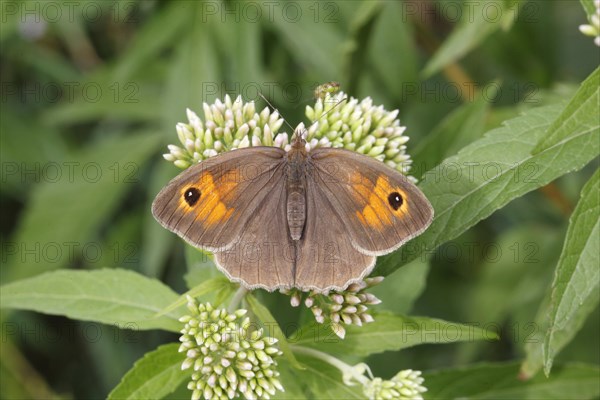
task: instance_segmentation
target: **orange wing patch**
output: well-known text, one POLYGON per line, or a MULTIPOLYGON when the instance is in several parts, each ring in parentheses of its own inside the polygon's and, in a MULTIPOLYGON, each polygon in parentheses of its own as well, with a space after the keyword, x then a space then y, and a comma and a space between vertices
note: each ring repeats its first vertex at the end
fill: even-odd
POLYGON ((405 191, 398 187, 391 186, 387 177, 383 175, 379 176, 375 184, 358 172, 351 174, 351 185, 354 190, 355 199, 361 203, 366 203, 362 211, 357 210, 356 215, 359 220, 370 227, 381 231, 387 226, 393 225, 395 216, 403 216, 408 210, 408 203, 405 191), (389 196, 396 193, 402 198, 402 203, 398 209, 394 209, 390 204, 389 196))
POLYGON ((379 218, 378 214, 375 210, 371 205, 366 205, 363 209, 362 214, 361 214, 368 225, 378 230, 382 230, 384 225, 383 226, 383 221, 379 218))
POLYGON ((213 225, 227 221, 235 209, 227 207, 222 200, 223 195, 234 189, 238 182, 234 170, 223 177, 219 182, 219 187, 216 186, 212 175, 208 172, 203 172, 196 183, 191 183, 183 187, 180 192, 179 204, 179 208, 189 212, 195 211, 197 214, 196 220, 202 221, 209 225, 213 225), (197 203, 192 205, 188 204, 185 198, 186 192, 191 188, 196 188, 200 193, 200 197, 197 203))

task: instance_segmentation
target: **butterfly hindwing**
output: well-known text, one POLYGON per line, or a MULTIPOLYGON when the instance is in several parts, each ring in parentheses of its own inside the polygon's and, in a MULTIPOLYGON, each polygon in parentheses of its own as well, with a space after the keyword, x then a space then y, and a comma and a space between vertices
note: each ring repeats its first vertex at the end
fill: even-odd
POLYGON ((331 206, 319 212, 326 215, 332 212, 338 212, 346 229, 345 236, 363 254, 378 255, 386 254, 396 249, 408 240, 418 235, 428 227, 433 217, 433 210, 429 202, 417 187, 404 175, 381 162, 370 157, 341 149, 321 148, 311 152, 311 163, 313 167, 309 179, 314 180, 323 193, 330 201, 331 206))

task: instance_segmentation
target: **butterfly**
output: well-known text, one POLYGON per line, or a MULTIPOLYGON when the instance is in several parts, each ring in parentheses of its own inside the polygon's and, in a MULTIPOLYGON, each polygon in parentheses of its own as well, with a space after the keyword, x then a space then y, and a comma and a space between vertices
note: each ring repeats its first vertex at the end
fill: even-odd
POLYGON ((394 251, 407 241, 423 232, 431 223, 434 211, 425 196, 404 174, 371 157, 340 148, 316 148, 309 151, 301 130, 295 130, 289 152, 277 147, 251 147, 229 151, 205 160, 185 170, 160 191, 152 205, 152 213, 158 222, 193 246, 213 252, 216 265, 229 279, 251 289, 261 288, 269 291, 293 288, 323 292, 344 290, 348 285, 360 281, 372 271, 377 257, 394 251))

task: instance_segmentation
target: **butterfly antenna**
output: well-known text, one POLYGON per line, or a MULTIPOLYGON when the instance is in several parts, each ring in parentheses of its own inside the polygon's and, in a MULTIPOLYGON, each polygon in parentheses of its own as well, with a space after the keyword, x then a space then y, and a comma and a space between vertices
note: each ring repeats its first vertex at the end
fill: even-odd
POLYGON ((279 111, 279 110, 274 107, 267 99, 263 94, 259 92, 258 94, 273 110, 279 114, 289 128, 291 129, 292 133, 293 134, 295 130, 283 117, 279 111))

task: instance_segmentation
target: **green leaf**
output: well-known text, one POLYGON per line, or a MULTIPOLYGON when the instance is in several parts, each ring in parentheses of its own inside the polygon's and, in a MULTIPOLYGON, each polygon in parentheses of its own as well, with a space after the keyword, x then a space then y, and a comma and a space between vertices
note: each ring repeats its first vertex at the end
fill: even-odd
POLYGON ((155 58, 159 56, 161 51, 177 42, 177 36, 187 29, 192 22, 193 13, 190 12, 190 4, 186 2, 174 2, 170 3, 166 3, 160 12, 153 13, 151 19, 142 26, 136 33, 127 50, 123 52, 116 65, 112 74, 114 80, 119 81, 123 81, 129 79, 134 72, 144 67, 155 58))
POLYGON ((150 94, 144 94, 138 95, 133 93, 140 93, 140 87, 135 83, 125 83, 122 85, 127 85, 125 89, 118 89, 129 92, 123 96, 134 96, 138 99, 132 99, 132 101, 121 101, 118 107, 115 107, 115 101, 107 94, 99 98, 99 102, 87 102, 78 99, 72 103, 62 103, 47 110, 42 117, 42 122, 52 125, 80 124, 94 121, 102 118, 121 119, 136 122, 156 122, 157 118, 156 109, 159 108, 159 104, 154 104, 156 97, 150 94), (143 102, 138 100, 144 98, 143 102))
POLYGON ((438 165, 446 158, 455 154, 462 148, 475 140, 480 138, 483 132, 485 120, 490 108, 487 100, 485 96, 480 96, 474 101, 463 105, 455 109, 446 117, 411 151, 413 159, 413 166, 411 170, 411 174, 419 179, 425 172, 438 165))
POLYGON ((342 380, 342 373, 330 364, 326 362, 316 358, 299 354, 298 357, 305 369, 301 370, 293 370, 297 380, 310 393, 309 398, 322 400, 329 399, 366 399, 359 386, 352 387, 345 385, 342 380))
POLYGON ((345 326, 347 336, 342 340, 336 336, 329 325, 313 322, 299 330, 299 336, 294 338, 294 344, 317 349, 325 352, 341 355, 352 354, 358 356, 365 356, 386 351, 402 349, 426 343, 449 343, 463 341, 486 340, 495 340, 499 337, 495 333, 472 326, 425 317, 411 317, 395 315, 385 312, 374 315, 375 321, 361 326, 345 326))
POLYGON ((199 298, 203 302, 209 302, 215 306, 222 304, 233 295, 240 286, 233 283, 221 272, 217 268, 213 260, 213 255, 206 251, 190 246, 185 246, 185 250, 186 262, 188 270, 184 277, 188 287, 196 287, 201 286, 207 281, 216 281, 221 283, 209 291, 203 291, 192 296, 199 298))
POLYGON ((424 384, 428 389, 424 397, 432 399, 451 399, 455 398, 466 399, 533 399, 561 400, 568 399, 596 399, 600 394, 600 386, 598 380, 600 370, 596 365, 574 364, 567 364, 556 369, 550 378, 539 376, 528 381, 518 380, 518 363, 507 363, 505 364, 481 364, 465 367, 424 373, 425 380, 424 384))
POLYGON ((3 15, 3 20, 1 25, 0 23, 0 42, 3 46, 3 51, 6 51, 4 47, 7 42, 11 42, 14 37, 18 35, 18 28, 21 23, 22 25, 23 18, 20 12, 18 12, 20 4, 15 2, 10 5, 4 4, 3 15))
POLYGON ((546 335, 543 349, 544 357, 544 370, 547 376, 552 366, 553 360, 556 355, 564 346, 570 342, 581 327, 589 314, 596 308, 600 299, 600 273, 599 269, 600 261, 600 169, 594 175, 585 186, 582 191, 580 200, 571 217, 562 253, 558 263, 552 289, 551 303, 549 309, 550 325, 546 335))
POLYGON ((456 61, 472 50, 480 44, 489 36, 501 28, 508 30, 516 18, 519 0, 505 0, 501 1, 493 0, 487 0, 473 3, 465 3, 461 12, 461 19, 458 25, 437 51, 433 57, 427 64, 424 69, 423 74, 425 78, 430 76, 439 71, 447 65, 456 61))
POLYGON ((377 306, 378 310, 386 310, 391 311, 397 314, 406 314, 410 312, 414 303, 423 291, 425 289, 427 276, 430 268, 428 260, 418 259, 404 266, 385 278, 380 284, 369 289, 370 292, 383 302, 377 306))
POLYGON ((185 255, 188 272, 185 274, 184 278, 189 288, 190 287, 194 287, 209 279, 220 277, 224 277, 224 275, 219 271, 214 262, 212 253, 197 248, 189 245, 185 245, 185 255))
MULTIPOLYGON (((175 137, 175 128, 176 123, 187 120, 185 112, 187 107, 201 115, 202 102, 213 102, 217 97, 221 97, 220 85, 223 80, 215 46, 213 20, 203 15, 204 3, 200 2, 175 2, 179 4, 185 4, 187 11, 193 18, 192 22, 187 26, 186 35, 179 39, 172 67, 170 68, 163 101, 162 113, 164 130, 170 139, 175 137)), ((225 7, 223 3, 218 3, 215 7, 225 7)))
MULTIPOLYGON (((572 326, 562 326, 566 329, 559 331, 553 339, 552 349, 548 349, 546 341, 549 338, 543 336, 542 332, 547 332, 549 335, 551 331, 550 325, 552 321, 551 313, 555 313, 553 319, 557 316, 556 312, 559 304, 551 302, 551 293, 548 293, 540 305, 538 311, 535 322, 539 328, 532 340, 525 345, 526 357, 521 366, 521 375, 527 378, 535 375, 543 365, 547 371, 550 366, 548 357, 558 352, 571 340, 573 335, 577 332, 585 317, 587 309, 594 300, 593 296, 599 297, 596 290, 596 294, 592 293, 588 293, 589 297, 581 300, 585 303, 580 313, 570 314, 574 319, 570 321, 572 326)), ((552 143, 562 138, 571 136, 569 132, 560 132, 560 126, 553 126, 553 130, 549 131, 552 134, 542 139, 542 143, 549 141, 552 136, 552 143)), ((586 81, 580 90, 589 93, 589 97, 597 97, 597 93, 590 93, 590 86, 594 89, 594 80, 597 80, 598 69, 586 81)), ((578 113, 576 104, 573 100, 568 106, 570 113, 563 112, 559 117, 560 120, 569 120, 568 114, 572 117, 578 113)), ((585 238, 575 238, 580 234, 574 230, 573 232, 569 226, 568 238, 576 243, 577 247, 581 248, 582 242, 585 238)), ((565 263, 574 260, 570 257, 567 257, 566 246, 566 241, 565 246, 558 265, 567 265, 560 262, 564 259, 565 263)), ((572 287, 569 282, 564 282, 564 285, 561 284, 563 290, 568 289, 571 294, 576 284, 572 287)), ((587 98, 579 96, 579 92, 573 97, 580 99, 579 103, 585 106, 587 98)), ((559 269, 557 267, 555 281, 552 287, 554 293, 557 286, 559 269)), ((586 220, 584 224, 588 229, 592 220, 586 220)), ((587 115, 579 113, 579 118, 586 120, 587 115)), ((591 109, 591 115, 596 114, 597 119, 598 110, 591 109)), ((564 293, 560 297, 566 301, 570 300, 564 293)), ((561 267, 562 275, 569 275, 568 272, 561 267)), ((572 225, 576 214, 573 214, 571 223, 572 225)), ((573 294, 568 295, 574 300, 573 294)), ((555 301, 562 301, 560 298, 555 301)), ((584 254, 580 252, 580 257, 584 254)), ((568 280, 568 276, 563 277, 568 280)), ((574 254, 569 252, 569 255, 574 254)))
MULTIPOLYGON (((411 22, 406 16, 403 2, 385 1, 383 5, 383 10, 377 19, 367 51, 366 59, 377 78, 377 90, 360 92, 377 98, 376 93, 383 91, 389 92, 403 104, 406 100, 406 93, 407 85, 416 84, 418 77, 418 63, 416 46, 413 39, 411 22), (388 40, 391 36, 395 40, 388 40), (389 57, 392 53, 396 57, 389 57), (402 19, 402 23, 397 22, 402 19)), ((359 78, 364 80, 364 74, 359 78)))
MULTIPOLYGON (((268 81, 266 72, 262 63, 265 51, 264 46, 269 44, 262 40, 262 25, 249 18, 242 18, 232 23, 223 23, 214 20, 210 15, 207 20, 211 23, 211 30, 219 41, 217 48, 225 48, 230 49, 229 54, 226 59, 228 84, 221 87, 220 93, 228 92, 234 98, 241 94, 245 101, 252 100, 257 96, 257 92, 264 82, 268 81)), ((220 7, 227 7, 226 3, 221 3, 220 7)), ((266 96, 274 95, 271 90, 266 96)), ((260 11, 258 3, 256 3, 257 11, 260 11)))
POLYGON ((457 236, 504 205, 530 191, 545 185, 560 176, 581 168, 598 155, 600 144, 596 137, 600 122, 592 112, 588 115, 578 115, 580 122, 566 139, 535 154, 531 153, 563 108, 558 104, 530 110, 520 117, 507 121, 504 126, 490 131, 481 139, 464 148, 455 156, 449 158, 425 175, 420 187, 431 202, 435 211, 434 221, 425 233, 405 245, 397 252, 379 258, 376 274, 387 275, 405 263, 457 236))
MULTIPOLYGON (((89 262, 99 261, 101 253, 117 250, 103 248, 96 242, 92 241, 92 236, 110 217, 128 190, 132 190, 139 183, 142 166, 156 149, 160 138, 154 131, 120 137, 110 137, 88 147, 75 156, 50 165, 49 171, 57 171, 55 177, 45 179, 36 186, 24 210, 14 237, 4 243, 3 254, 2 282, 6 282, 74 264, 80 257, 89 262)), ((41 180, 45 177, 42 172, 37 172, 37 179, 41 180)))
POLYGON ((470 293, 465 294, 466 299, 465 303, 470 305, 469 309, 466 314, 469 321, 503 321, 510 312, 523 307, 524 303, 533 300, 538 301, 542 298, 551 279, 548 266, 554 262, 558 256, 556 246, 563 239, 546 226, 538 227, 524 225, 516 229, 505 232, 489 245, 489 252, 480 267, 481 271, 480 276, 470 293))
POLYGON ((173 245, 177 236, 160 225, 154 218, 150 210, 154 197, 175 175, 175 168, 171 163, 163 162, 159 162, 152 166, 150 182, 148 188, 149 197, 147 198, 142 219, 142 236, 140 264, 140 272, 147 276, 154 277, 159 277, 164 269, 168 257, 173 248, 173 245))
POLYGON ((226 302, 230 301, 235 294, 239 288, 239 285, 230 281, 224 277, 220 278, 224 280, 224 284, 216 291, 213 302, 212 304, 216 307, 226 303, 226 302))
POLYGON ((133 368, 128 371, 123 377, 121 381, 108 395, 108 399, 112 400, 123 399, 159 399, 173 392, 183 382, 187 379, 191 379, 189 372, 181 370, 181 366, 185 358, 185 354, 177 352, 179 346, 176 342, 159 347, 155 350, 146 354, 134 364, 133 368))
POLYGON ((533 322, 534 330, 524 345, 525 357, 521 364, 519 375, 523 380, 527 380, 536 375, 543 366, 544 360, 543 348, 545 332, 547 332, 549 327, 549 322, 547 313, 550 303, 551 291, 548 289, 545 295, 540 302, 538 309, 533 322))
POLYGON ((10 333, 11 329, 7 327, 10 322, 8 322, 0 316, 0 322, 4 327, 2 331, 5 336, 2 343, 2 350, 0 353, 0 369, 2 376, 2 386, 1 390, 2 398, 9 399, 33 399, 64 400, 61 396, 53 390, 45 380, 36 377, 36 370, 32 369, 24 353, 22 353, 22 344, 17 345, 13 342, 21 340, 17 336, 10 333), (32 384, 32 379, 35 379, 35 384, 32 384))
POLYGON ((180 314, 170 313, 162 317, 154 318, 157 312, 177 298, 177 294, 158 280, 148 278, 131 271, 120 269, 103 269, 92 271, 61 270, 47 273, 31 278, 25 279, 2 286, 0 297, 2 307, 25 310, 30 310, 53 315, 62 315, 70 318, 115 325, 119 327, 136 330, 161 329, 177 332, 181 327, 178 321, 180 314))
POLYGON ((263 324, 268 336, 274 337, 278 340, 278 344, 284 355, 288 361, 294 368, 300 369, 304 368, 296 359, 290 348, 287 338, 283 333, 277 322, 268 309, 264 306, 249 292, 245 297, 252 311, 263 324))
POLYGON ((70 83, 67 101, 60 102, 44 111, 41 117, 42 122, 54 126, 91 122, 105 118, 111 120, 120 119, 130 121, 137 121, 154 123, 159 119, 156 110, 160 108, 156 88, 151 84, 140 79, 125 81, 114 80, 108 75, 107 70, 101 70, 97 73, 81 80, 70 83))
POLYGON ((328 80, 333 80, 340 76, 342 56, 342 46, 343 36, 336 28, 340 18, 339 5, 334 2, 330 2, 322 4, 309 2, 296 2, 293 7, 283 7, 280 3, 260 3, 263 7, 263 15, 272 15, 271 24, 266 26, 270 29, 274 29, 279 37, 285 44, 290 54, 298 65, 310 71, 318 71, 321 76, 329 77, 328 80))
MULTIPOLYGON (((540 141, 533 151, 534 155, 554 147, 569 141, 577 139, 579 135, 589 135, 588 140, 598 143, 597 137, 593 133, 598 133, 600 129, 600 66, 582 83, 579 89, 559 116, 551 125, 545 135, 540 141)), ((586 146, 585 142, 581 145, 586 146)))
MULTIPOLYGON (((28 75, 33 77, 39 74, 46 78, 67 84, 80 79, 81 71, 62 53, 57 49, 51 49, 45 46, 41 46, 37 43, 26 40, 22 37, 12 41, 5 41, 3 35, 0 39, 3 55, 15 64, 28 69, 28 75)), ((23 21, 20 11, 13 14, 3 13, 2 28, 12 21, 19 21, 19 26, 23 21), (13 19, 10 17, 17 17, 13 19)), ((52 96, 44 96, 49 103, 56 101, 56 97, 52 96)))
POLYGON ((224 277, 216 277, 203 282, 183 294, 176 300, 158 312, 156 317, 171 313, 172 311, 184 306, 187 304, 187 296, 190 296, 194 298, 203 296, 208 293, 220 290, 225 286, 232 285, 231 282, 224 277))
POLYGON ((0 157, 3 166, 2 175, 2 194, 10 196, 22 203, 23 197, 33 185, 39 182, 40 174, 25 174, 26 170, 43 170, 44 166, 52 165, 56 160, 64 159, 67 149, 67 142, 59 130, 41 124, 38 119, 22 113, 13 104, 4 104, 0 121, 0 139, 2 144, 0 148, 0 157))
POLYGON ((122 268, 139 272, 143 275, 149 276, 139 271, 139 256, 140 246, 138 242, 142 229, 140 222, 148 212, 146 207, 130 207, 127 213, 118 214, 112 222, 107 226, 102 235, 102 241, 99 242, 100 248, 105 249, 109 249, 112 251, 103 251, 99 253, 97 258, 88 257, 81 259, 81 268, 76 269, 92 270, 97 269, 99 266, 103 268, 122 268))
POLYGON ((346 92, 355 93, 358 79, 364 71, 364 67, 368 59, 368 53, 369 45, 373 32, 374 28, 383 8, 383 3, 377 0, 373 0, 366 2, 362 2, 354 15, 354 19, 350 22, 350 33, 349 38, 344 46, 344 63, 343 67, 344 71, 344 82, 348 83, 344 89, 346 92))
POLYGON ((299 379, 297 374, 299 370, 290 365, 285 358, 278 361, 278 370, 280 373, 279 379, 285 390, 284 392, 278 391, 276 393, 272 398, 276 400, 294 400, 309 399, 305 390, 304 389, 304 382, 299 379))
MULTIPOLYGON (((537 226, 524 224, 500 234, 494 242, 484 244, 473 242, 475 251, 485 253, 476 282, 469 283, 471 289, 464 293, 461 304, 468 305, 463 313, 465 320, 485 324, 494 320, 493 324, 500 324, 504 321, 510 321, 507 337, 515 344, 528 346, 541 344, 542 338, 538 337, 542 326, 532 320, 539 303, 544 297, 552 279, 552 272, 549 266, 554 264, 558 258, 563 237, 547 225, 537 226), (519 320, 518 315, 528 314, 519 320)), ((485 343, 480 342, 475 345, 466 343, 457 351, 455 360, 460 364, 465 364, 479 358, 485 343)))
POLYGON ((594 0, 579 0, 582 5, 588 17, 589 18, 595 14, 596 12, 596 8, 594 4, 594 0))

